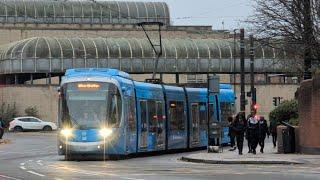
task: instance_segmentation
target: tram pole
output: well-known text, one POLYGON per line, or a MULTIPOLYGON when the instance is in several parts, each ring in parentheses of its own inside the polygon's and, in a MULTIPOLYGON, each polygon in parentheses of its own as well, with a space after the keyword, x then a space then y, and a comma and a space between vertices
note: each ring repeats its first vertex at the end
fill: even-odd
POLYGON ((250 87, 252 103, 251 104, 251 112, 254 112, 255 115, 257 113, 256 104, 256 90, 254 86, 255 81, 254 72, 254 41, 253 35, 250 35, 250 66, 250 87))
POLYGON ((240 82, 241 86, 240 103, 240 111, 244 113, 245 113, 246 108, 245 110, 246 103, 245 105, 245 52, 244 35, 244 29, 240 29, 240 58, 241 78, 240 82))

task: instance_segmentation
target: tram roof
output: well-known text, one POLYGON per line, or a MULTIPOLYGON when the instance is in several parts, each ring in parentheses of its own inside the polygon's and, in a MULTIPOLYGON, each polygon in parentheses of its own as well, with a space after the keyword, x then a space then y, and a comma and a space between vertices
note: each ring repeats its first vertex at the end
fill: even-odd
POLYGON ((121 1, 99 1, 67 0, 63 1, 47 0, 0 0, 0 22, 31 23, 39 23, 52 24, 56 23, 79 24, 135 24, 141 22, 162 22, 168 25, 170 24, 170 17, 169 8, 167 4, 163 2, 143 2, 121 1))
POLYGON ((219 98, 220 102, 228 102, 232 103, 233 102, 234 104, 235 100, 235 95, 233 90, 231 89, 220 89, 219 98))
POLYGON ((231 84, 220 84, 220 89, 231 89, 232 88, 231 84))
POLYGON ((65 76, 68 77, 73 77, 90 76, 117 76, 122 77, 128 79, 132 79, 130 75, 127 73, 122 71, 116 70, 118 69, 104 68, 90 68, 84 69, 78 68, 80 69, 70 69, 66 70, 65 76))

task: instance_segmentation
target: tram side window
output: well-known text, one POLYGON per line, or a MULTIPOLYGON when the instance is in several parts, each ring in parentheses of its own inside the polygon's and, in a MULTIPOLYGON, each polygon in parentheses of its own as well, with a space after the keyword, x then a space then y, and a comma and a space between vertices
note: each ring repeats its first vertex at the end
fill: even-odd
POLYGON ((193 103, 192 105, 191 103, 191 109, 192 123, 192 127, 194 128, 198 127, 199 117, 199 110, 198 105, 197 103, 193 103))
POLYGON ((156 103, 155 101, 148 101, 148 113, 149 117, 148 115, 149 119, 149 132, 156 132, 157 126, 157 118, 156 103))
POLYGON ((217 121, 215 115, 215 107, 213 103, 210 103, 209 108, 210 114, 209 118, 210 116, 210 122, 214 122, 217 121))
POLYGON ((128 100, 128 115, 129 129, 131 132, 135 132, 136 131, 136 127, 135 112, 135 101, 133 97, 129 97, 128 100))
POLYGON ((147 101, 140 101, 140 106, 141 122, 141 131, 147 131, 147 116, 146 105, 147 101))
POLYGON ((207 127, 207 110, 206 103, 199 103, 199 114, 200 122, 200 126, 202 129, 206 129, 207 127))
POLYGON ((121 114, 120 115, 121 109, 121 97, 119 95, 115 94, 111 94, 111 103, 109 107, 110 119, 110 121, 108 122, 110 125, 117 126, 119 125, 121 114))
POLYGON ((227 119, 228 117, 233 115, 234 111, 234 109, 233 104, 226 102, 222 102, 220 103, 221 111, 221 118, 223 122, 227 122, 227 119))
POLYGON ((181 101, 171 101, 169 102, 170 106, 169 112, 170 120, 170 129, 171 131, 178 130, 185 130, 184 111, 184 103, 181 101))

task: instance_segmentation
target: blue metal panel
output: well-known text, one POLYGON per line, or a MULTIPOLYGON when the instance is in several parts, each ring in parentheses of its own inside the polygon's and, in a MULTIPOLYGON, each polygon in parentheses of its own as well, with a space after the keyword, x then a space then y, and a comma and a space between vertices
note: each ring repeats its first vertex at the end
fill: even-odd
POLYGON ((220 90, 223 89, 232 89, 232 88, 231 84, 220 84, 220 90))
POLYGON ((101 141, 101 138, 97 129, 91 129, 87 130, 75 130, 73 131, 73 135, 71 139, 70 140, 70 141, 75 142, 94 142, 101 141))
POLYGON ((230 142, 230 137, 228 136, 229 132, 229 127, 224 127, 222 130, 222 138, 221 142, 222 144, 226 144, 230 142))
POLYGON ((163 95, 163 91, 161 85, 152 84, 148 83, 134 81, 135 86, 137 98, 146 99, 160 99, 162 100, 164 96, 163 95))
POLYGON ((235 103, 235 95, 233 91, 234 90, 226 89, 221 89, 220 91, 219 98, 220 102, 226 102, 235 103))
POLYGON ((208 92, 206 88, 186 88, 187 94, 188 92, 188 97, 189 103, 194 102, 207 102, 207 100, 208 92))

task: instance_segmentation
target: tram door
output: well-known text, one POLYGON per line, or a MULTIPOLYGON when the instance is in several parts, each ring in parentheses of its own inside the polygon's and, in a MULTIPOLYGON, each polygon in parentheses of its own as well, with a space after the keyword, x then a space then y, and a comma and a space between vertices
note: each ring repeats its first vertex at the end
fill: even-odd
POLYGON ((192 120, 191 135, 192 135, 191 142, 193 144, 198 144, 199 142, 200 125, 199 116, 199 108, 197 103, 194 103, 192 104, 191 105, 192 120))
POLYGON ((157 134, 156 139, 157 145, 157 149, 164 149, 165 147, 165 121, 166 119, 164 111, 164 102, 160 101, 157 101, 156 104, 156 114, 157 120, 156 118, 157 128, 157 134))
POLYGON ((140 101, 140 108, 141 124, 141 131, 139 139, 140 139, 140 149, 147 149, 148 135, 148 130, 147 113, 147 101, 140 101))

